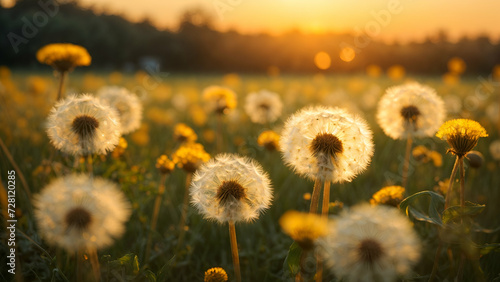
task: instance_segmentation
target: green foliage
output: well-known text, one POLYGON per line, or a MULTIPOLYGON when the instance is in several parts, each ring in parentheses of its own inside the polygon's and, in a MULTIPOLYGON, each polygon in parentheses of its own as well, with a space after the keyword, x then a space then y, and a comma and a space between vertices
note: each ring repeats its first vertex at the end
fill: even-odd
POLYGON ((288 277, 295 277, 300 271, 300 260, 302 253, 303 252, 301 247, 294 241, 290 247, 289 249, 283 265, 283 268, 288 277))
POLYGON ((443 222, 440 215, 439 211, 443 208, 445 201, 442 195, 432 191, 423 191, 414 194, 410 196, 403 200, 400 204, 400 209, 404 210, 408 216, 410 216, 420 221, 424 221, 430 223, 440 226, 443 226, 443 222), (427 213, 423 212, 413 205, 415 201, 425 196, 430 197, 427 210, 427 213))

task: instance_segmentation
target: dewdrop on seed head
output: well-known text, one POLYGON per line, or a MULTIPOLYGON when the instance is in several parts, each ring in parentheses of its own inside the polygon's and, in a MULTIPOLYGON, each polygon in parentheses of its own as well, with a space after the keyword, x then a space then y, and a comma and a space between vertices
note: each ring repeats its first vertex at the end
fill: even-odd
POLYGON ((121 129, 119 118, 115 110, 94 97, 86 93, 81 95, 73 95, 58 102, 52 109, 49 115, 46 127, 48 136, 52 144, 58 149, 66 153, 74 155, 105 154, 115 148, 119 141, 121 129))
POLYGON ((97 94, 99 99, 113 108, 117 110, 122 128, 122 134, 127 134, 132 132, 138 129, 141 125, 142 116, 143 108, 141 103, 136 95, 130 92, 126 88, 115 86, 108 86, 100 88, 97 94))
POLYGON ((396 208, 381 205, 373 206, 365 204, 355 207, 348 211, 344 211, 341 215, 329 222, 329 231, 328 235, 318 240, 317 249, 326 262, 326 266, 331 268, 338 277, 342 277, 347 281, 394 281, 400 276, 407 274, 420 258, 421 243, 409 220, 396 208))
POLYGON ((258 218, 260 213, 270 207, 272 196, 272 190, 269 176, 263 170, 260 164, 252 159, 232 154, 220 154, 201 166, 194 174, 190 189, 191 202, 206 219, 219 221, 219 223, 244 221, 247 222, 252 221, 258 218))
POLYGON ((370 162, 373 152, 372 133, 363 119, 339 108, 323 107, 319 106, 302 109, 288 119, 282 132, 280 140, 280 147, 285 163, 294 169, 296 173, 313 180, 331 181, 335 183, 340 182, 349 182, 366 168, 370 162))
POLYGON ((395 86, 388 89, 379 102, 377 112, 377 119, 378 123, 383 130, 385 134, 394 139, 406 139, 409 135, 416 138, 428 137, 433 136, 444 120, 446 114, 444 104, 441 98, 436 94, 435 90, 427 86, 416 83, 409 83, 403 85, 395 86))
POLYGON ((90 178, 86 175, 73 174, 61 178, 57 178, 44 188, 40 194, 36 195, 34 200, 35 216, 41 235, 49 244, 58 246, 71 252, 91 248, 100 249, 110 246, 125 230, 125 223, 128 219, 130 214, 130 205, 121 191, 113 183, 101 178, 90 178))

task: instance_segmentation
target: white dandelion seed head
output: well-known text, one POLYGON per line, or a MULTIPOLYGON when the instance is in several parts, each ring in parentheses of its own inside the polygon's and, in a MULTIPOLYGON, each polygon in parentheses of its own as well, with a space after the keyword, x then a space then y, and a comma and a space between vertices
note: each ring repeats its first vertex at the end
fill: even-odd
POLYGON ((117 144, 118 144, 121 132, 121 126, 117 112, 112 108, 91 95, 86 94, 80 95, 72 95, 56 103, 49 115, 46 127, 48 136, 52 144, 58 149, 62 151, 73 155, 104 154, 114 149, 117 144))
POLYGON ((385 134, 394 139, 406 139, 410 135, 415 138, 430 137, 434 135, 444 121, 446 114, 445 106, 443 101, 431 87, 415 83, 409 83, 392 87, 387 89, 379 102, 376 115, 378 123, 383 130, 385 134))
POLYGON ((141 124, 143 109, 142 105, 138 97, 134 94, 129 91, 125 88, 116 86, 108 86, 100 88, 96 96, 110 106, 116 109, 119 115, 122 130, 122 134, 127 134, 136 130, 141 126, 141 124))
POLYGON ((317 245, 317 251, 325 259, 327 266, 333 270, 335 274, 349 281, 395 281, 398 277, 407 274, 420 258, 421 248, 421 243, 409 220, 396 208, 380 205, 374 206, 363 204, 344 212, 329 223, 329 232, 327 236, 319 239, 317 245))
POLYGON ((122 235, 125 230, 124 225, 131 213, 130 206, 123 193, 113 183, 101 178, 90 178, 86 175, 80 174, 74 174, 56 179, 46 186, 34 199, 35 215, 38 228, 42 236, 49 244, 61 247, 69 251, 76 251, 89 248, 100 249, 111 245, 115 239, 122 235))
POLYGON ((247 114, 250 118, 252 122, 262 124, 271 123, 277 120, 281 116, 282 112, 283 104, 278 94, 267 90, 260 90, 262 91, 250 93, 246 98, 245 105, 245 110, 247 114))
POLYGON ((191 203, 195 206, 204 217, 211 220, 215 220, 221 223, 243 221, 247 222, 252 221, 258 218, 261 212, 269 208, 272 198, 272 189, 270 180, 268 174, 263 169, 255 160, 233 154, 220 154, 201 166, 195 173, 190 188, 191 203))
POLYGON ((374 147, 372 139, 372 133, 367 124, 361 117, 349 114, 345 109, 317 106, 300 110, 288 119, 281 134, 280 143, 283 158, 286 164, 294 169, 296 173, 313 180, 318 179, 335 183, 349 181, 366 169, 370 162, 373 154, 374 147), (339 150, 334 154, 320 152, 315 155, 311 148, 320 135, 328 135, 337 142, 341 143, 339 150))

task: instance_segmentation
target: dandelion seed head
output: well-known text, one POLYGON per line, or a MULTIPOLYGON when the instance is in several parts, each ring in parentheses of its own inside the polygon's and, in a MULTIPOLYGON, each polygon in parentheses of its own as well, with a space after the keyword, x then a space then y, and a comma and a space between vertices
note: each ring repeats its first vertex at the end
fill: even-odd
POLYGON ((221 223, 233 221, 234 222, 243 221, 247 222, 252 221, 258 218, 260 213, 270 207, 272 196, 272 190, 269 177, 258 163, 252 159, 243 157, 233 154, 219 154, 199 168, 194 175, 190 188, 191 202, 205 218, 217 221, 221 223))
POLYGON ((427 86, 416 83, 409 83, 392 87, 388 89, 379 102, 377 112, 377 120, 386 135, 394 139, 405 139, 410 135, 415 138, 430 137, 435 133, 444 120, 446 112, 443 100, 436 94, 435 90, 427 86))
POLYGON ((114 240, 122 235, 125 229, 124 225, 130 215, 130 205, 123 194, 114 183, 101 178, 92 178, 82 174, 72 174, 64 177, 55 179, 44 188, 41 193, 36 195, 34 199, 35 215, 38 228, 43 238, 51 245, 58 246, 71 252, 89 248, 101 249, 110 246, 114 240))
POLYGON ((271 123, 275 121, 280 117, 282 112, 283 104, 278 94, 267 90, 260 90, 262 91, 250 93, 246 98, 245 105, 244 109, 252 122, 262 124, 271 123))
POLYGON ((72 95, 58 102, 50 113, 47 122, 47 133, 52 144, 58 149, 66 153, 74 155, 105 154, 115 148, 119 141, 121 129, 121 125, 116 111, 92 96, 87 94, 81 95, 72 95))
POLYGON ((323 107, 310 107, 299 111, 288 119, 282 132, 280 140, 280 147, 285 163, 294 169, 298 174, 314 180, 318 179, 326 181, 339 182, 351 181, 355 176, 364 171, 370 162, 373 152, 372 133, 363 119, 344 110, 339 108, 323 107))
POLYGON ((97 93, 97 97, 110 106, 116 109, 119 115, 120 121, 122 128, 122 134, 127 134, 132 132, 138 129, 141 125, 143 109, 142 104, 136 95, 130 92, 126 88, 115 86, 107 86, 101 88, 97 93))
POLYGON ((326 236, 318 239, 317 248, 320 255, 325 259, 326 265, 332 269, 336 275, 348 281, 395 281, 398 277, 406 275, 420 259, 421 243, 409 220, 395 208, 381 205, 373 206, 364 204, 343 212, 329 223, 329 231, 326 236))
POLYGON ((483 127, 477 122, 472 120, 466 119, 454 119, 448 121, 441 125, 438 132, 436 134, 437 137, 443 140, 447 141, 451 148, 448 151, 459 157, 463 157, 476 146, 478 141, 480 137, 487 137, 488 135, 483 127))

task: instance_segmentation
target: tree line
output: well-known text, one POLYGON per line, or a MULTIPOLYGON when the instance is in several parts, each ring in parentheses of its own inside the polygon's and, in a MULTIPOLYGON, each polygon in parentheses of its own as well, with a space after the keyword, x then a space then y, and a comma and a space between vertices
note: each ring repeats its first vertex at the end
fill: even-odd
POLYGON ((404 66, 407 71, 415 73, 436 74, 446 72, 448 60, 453 57, 460 57, 467 63, 467 73, 490 73, 495 64, 500 64, 500 44, 491 40, 487 35, 478 36, 474 38, 464 37, 452 43, 444 31, 431 36, 422 42, 396 43, 388 44, 367 35, 360 36, 347 33, 306 34, 297 30, 292 30, 281 35, 257 34, 242 34, 234 30, 221 32, 214 28, 211 16, 201 9, 190 9, 180 17, 178 30, 160 30, 147 19, 139 22, 130 22, 122 16, 108 13, 97 13, 93 8, 84 8, 75 0, 19 0, 10 8, 0 7, 0 65, 31 68, 39 67, 35 55, 39 48, 49 43, 66 42, 84 46, 92 56, 92 68, 122 69, 126 67, 139 68, 142 58, 152 58, 159 62, 162 70, 185 72, 262 72, 273 66, 284 72, 314 72, 318 70, 313 61, 315 54, 321 50, 330 54, 332 61, 330 72, 361 72, 369 65, 374 64, 384 68, 397 64, 404 66), (341 61, 338 54, 345 46, 356 50, 356 58, 350 62, 341 61))

